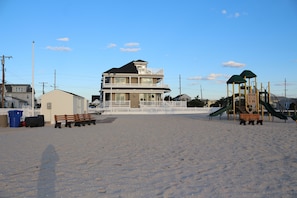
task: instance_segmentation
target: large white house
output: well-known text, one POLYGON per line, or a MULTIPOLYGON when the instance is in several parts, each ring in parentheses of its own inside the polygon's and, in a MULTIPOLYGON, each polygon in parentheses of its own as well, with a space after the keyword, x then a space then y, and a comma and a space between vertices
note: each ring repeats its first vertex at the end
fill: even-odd
POLYGON ((100 97, 102 105, 105 109, 106 107, 125 106, 131 108, 139 108, 143 104, 154 102, 162 101, 164 97, 163 94, 171 91, 168 85, 164 85, 164 74, 162 69, 157 70, 155 69, 147 69, 148 62, 141 60, 135 60, 137 61, 132 61, 121 67, 117 68, 112 68, 106 71, 102 74, 100 97))

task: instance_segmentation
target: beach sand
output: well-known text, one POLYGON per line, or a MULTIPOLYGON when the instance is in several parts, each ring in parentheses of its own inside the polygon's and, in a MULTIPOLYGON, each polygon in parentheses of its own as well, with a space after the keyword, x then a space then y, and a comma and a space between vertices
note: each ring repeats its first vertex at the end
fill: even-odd
POLYGON ((165 197, 268 197, 297 197, 297 124, 289 119, 286 123, 277 119, 273 122, 264 121, 263 125, 239 125, 239 121, 223 120, 216 118, 209 120, 206 115, 102 115, 98 117, 98 124, 89 126, 55 129, 52 125, 36 128, 0 128, 0 197, 92 197, 134 197, 138 198, 165 197))

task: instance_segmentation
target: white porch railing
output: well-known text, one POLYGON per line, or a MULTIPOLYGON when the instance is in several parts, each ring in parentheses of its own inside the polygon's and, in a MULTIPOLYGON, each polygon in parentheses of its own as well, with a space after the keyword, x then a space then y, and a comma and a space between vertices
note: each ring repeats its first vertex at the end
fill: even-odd
MULTIPOLYGON (((184 108, 187 107, 187 102, 185 101, 140 101, 139 103, 139 107, 142 108, 162 107, 166 108, 167 107, 180 107, 184 108)), ((114 108, 112 109, 119 108, 130 108, 131 106, 131 101, 104 101, 106 102, 102 103, 101 108, 109 108, 107 109, 114 108)))
POLYGON ((103 86, 103 88, 132 88, 164 88, 168 89, 169 87, 168 85, 164 84, 157 84, 135 83, 127 83, 123 84, 119 83, 104 83, 103 86))
POLYGON ((140 108, 144 108, 159 107, 187 107, 187 102, 185 101, 140 101, 140 108))

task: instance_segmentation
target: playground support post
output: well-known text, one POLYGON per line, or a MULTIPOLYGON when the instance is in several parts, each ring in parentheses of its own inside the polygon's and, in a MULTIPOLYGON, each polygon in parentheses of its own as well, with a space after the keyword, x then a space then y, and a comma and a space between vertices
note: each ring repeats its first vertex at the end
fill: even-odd
MULTIPOLYGON (((271 96, 270 91, 270 82, 268 82, 268 104, 271 100, 270 96, 271 98, 270 94, 271 96)), ((269 113, 269 121, 272 121, 271 113, 269 113)))
MULTIPOLYGON (((227 100, 229 97, 229 87, 227 82, 227 100)), ((227 115, 227 119, 229 120, 229 110, 226 111, 227 115)))
POLYGON ((235 99, 234 88, 234 84, 235 84, 233 81, 232 86, 232 94, 233 92, 232 98, 233 102, 232 100, 233 104, 233 118, 235 121, 235 99))

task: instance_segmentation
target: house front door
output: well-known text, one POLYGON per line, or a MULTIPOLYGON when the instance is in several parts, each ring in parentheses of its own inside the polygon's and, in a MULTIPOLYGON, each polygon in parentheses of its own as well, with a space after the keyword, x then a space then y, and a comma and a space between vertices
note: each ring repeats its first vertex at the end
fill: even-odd
POLYGON ((139 94, 135 93, 132 93, 130 98, 131 100, 130 106, 131 105, 130 107, 133 108, 139 108, 139 94))

